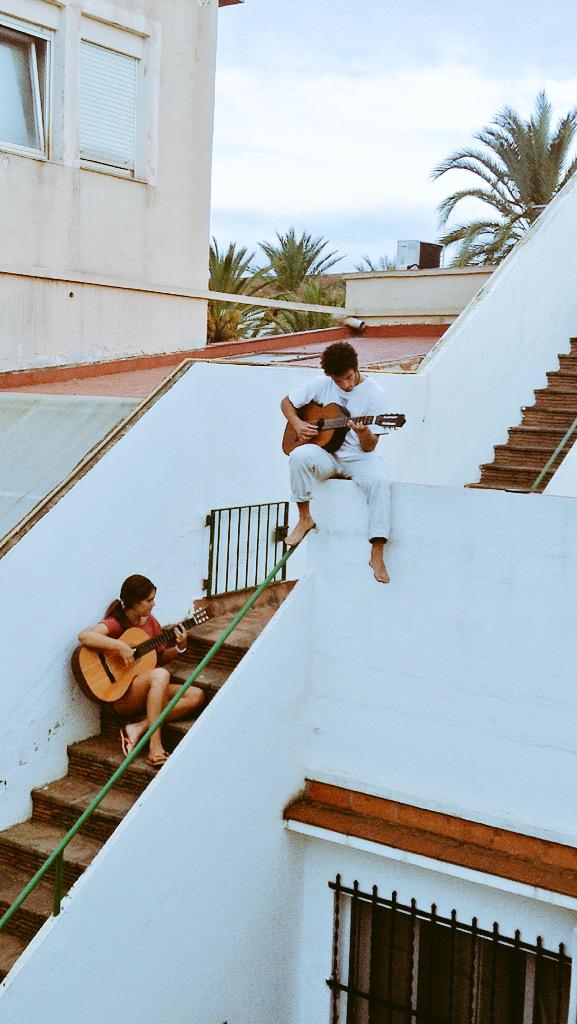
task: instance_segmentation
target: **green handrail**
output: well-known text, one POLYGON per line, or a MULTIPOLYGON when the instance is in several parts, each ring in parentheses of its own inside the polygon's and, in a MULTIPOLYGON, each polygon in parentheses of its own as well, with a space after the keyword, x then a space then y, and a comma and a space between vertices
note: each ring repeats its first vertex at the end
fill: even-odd
POLYGON ((559 444, 535 480, 530 489, 530 493, 534 493, 549 470, 569 439, 577 428, 577 416, 570 426, 559 444))
POLYGON ((64 850, 140 752, 154 733, 163 723, 172 710, 226 641, 236 627, 281 570, 296 549, 297 545, 287 549, 282 557, 252 595, 180 688, 155 721, 141 738, 86 809, 67 833, 0 919, 0 931, 4 927, 51 867, 55 864, 53 916, 57 916, 60 912, 62 893, 63 859, 64 850))

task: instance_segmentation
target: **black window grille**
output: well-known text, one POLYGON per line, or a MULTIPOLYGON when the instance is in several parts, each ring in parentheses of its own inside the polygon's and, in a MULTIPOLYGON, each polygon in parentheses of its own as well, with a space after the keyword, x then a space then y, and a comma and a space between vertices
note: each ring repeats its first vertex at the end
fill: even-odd
POLYGON ((399 904, 395 891, 389 900, 379 896, 376 885, 370 893, 361 892, 356 881, 352 888, 344 887, 339 876, 329 884, 334 893, 334 921, 331 977, 327 982, 331 992, 331 1024, 565 1024, 568 1017, 571 963, 562 943, 557 951, 546 950, 540 937, 533 945, 522 941, 518 930, 512 938, 501 935, 496 922, 490 932, 479 927, 475 917, 469 925, 458 921, 454 909, 448 919, 439 915, 434 904, 429 912, 418 909, 414 899, 409 906, 399 904))
MULTIPOLYGON (((257 586, 262 582, 286 550, 284 541, 288 531, 289 502, 275 502, 262 504, 214 509, 207 516, 206 525, 210 527, 209 554, 207 576, 203 582, 208 597, 257 586)), ((286 565, 277 579, 286 580, 286 565)))

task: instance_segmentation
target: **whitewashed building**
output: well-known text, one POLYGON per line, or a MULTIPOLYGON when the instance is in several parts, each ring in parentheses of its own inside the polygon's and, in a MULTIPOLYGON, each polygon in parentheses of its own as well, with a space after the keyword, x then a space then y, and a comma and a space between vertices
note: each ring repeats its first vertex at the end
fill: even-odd
POLYGON ((141 353, 190 349, 205 344, 206 302, 197 296, 206 290, 218 0, 0 0, 0 303, 3 313, 0 334, 0 370, 103 360, 141 353))
MULTIPOLYGON (((315 510, 318 527, 288 564, 299 581, 160 773, 136 799, 122 821, 8 973, 0 991, 0 1019, 13 1024, 53 1021, 88 1024, 348 1024, 421 1021, 576 1024, 577 830, 574 793, 577 770, 576 611, 577 596, 577 474, 572 446, 542 494, 469 487, 491 455, 553 372, 560 373, 562 402, 549 401, 544 433, 575 398, 575 370, 568 369, 577 316, 573 247, 577 220, 577 178, 554 201, 413 375, 377 374, 391 409, 406 412, 408 426, 379 444, 393 482, 393 533, 387 551, 392 584, 377 586, 368 571, 364 505, 351 482, 331 481, 320 490, 315 510)), ((287 495, 286 462, 279 449, 281 396, 315 370, 293 367, 198 363, 180 369, 120 436, 97 449, 90 464, 0 550, 0 588, 4 595, 1 696, 0 876, 31 811, 31 793, 67 774, 69 746, 99 733, 99 714, 77 689, 67 667, 77 631, 96 618, 127 573, 141 571, 157 582, 161 620, 181 619, 202 592, 208 557, 207 512, 281 500, 287 495), (188 471, 183 473, 181 453, 189 438, 188 471)), ((36 825, 36 849, 48 852, 54 828, 36 825)), ((8 927, 0 943, 19 940, 8 927)))

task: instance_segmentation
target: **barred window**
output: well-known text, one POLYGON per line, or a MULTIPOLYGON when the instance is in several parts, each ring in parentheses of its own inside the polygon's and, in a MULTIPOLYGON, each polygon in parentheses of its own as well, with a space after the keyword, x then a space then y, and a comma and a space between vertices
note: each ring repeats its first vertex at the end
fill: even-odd
POLYGON ((331 1024, 565 1024, 568 1015, 571 962, 562 944, 557 952, 545 949, 539 937, 534 945, 522 942, 519 930, 513 938, 501 935, 496 922, 491 932, 479 928, 475 917, 470 924, 457 921, 455 910, 448 919, 438 915, 434 904, 429 912, 418 909, 414 899, 408 907, 397 902, 396 892, 388 900, 379 896, 376 886, 370 894, 361 892, 356 882, 352 889, 343 887, 339 876, 330 886, 335 894, 332 977, 327 981, 332 993, 331 1024))

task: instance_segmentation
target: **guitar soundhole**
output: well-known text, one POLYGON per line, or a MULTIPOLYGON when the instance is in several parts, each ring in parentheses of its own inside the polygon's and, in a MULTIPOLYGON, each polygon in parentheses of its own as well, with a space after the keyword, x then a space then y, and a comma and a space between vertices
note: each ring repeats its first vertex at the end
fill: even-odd
POLYGON ((116 680, 106 660, 105 656, 103 652, 99 652, 98 656, 103 668, 111 683, 111 684, 115 684, 116 680))

